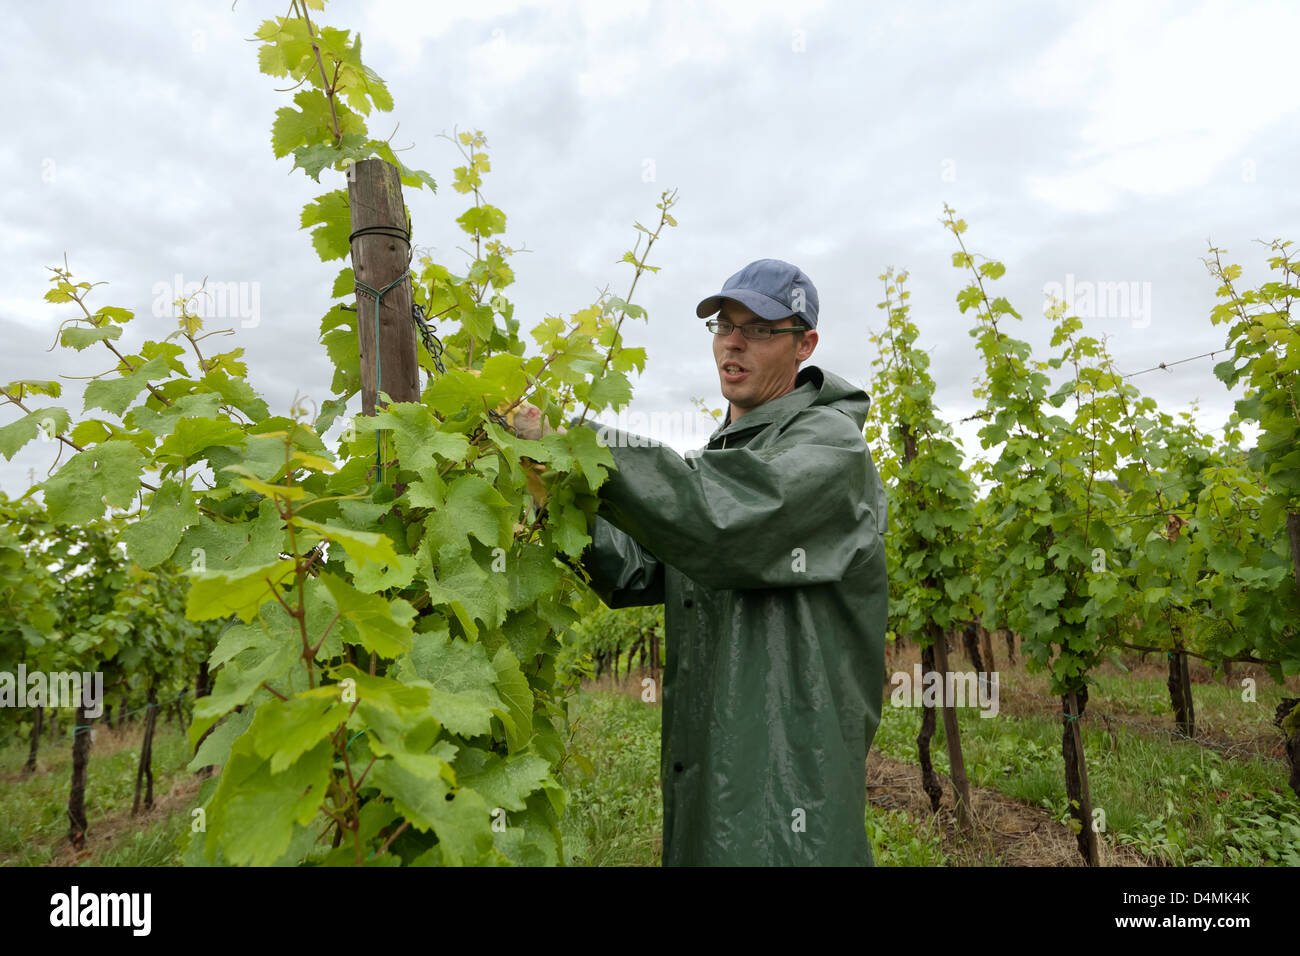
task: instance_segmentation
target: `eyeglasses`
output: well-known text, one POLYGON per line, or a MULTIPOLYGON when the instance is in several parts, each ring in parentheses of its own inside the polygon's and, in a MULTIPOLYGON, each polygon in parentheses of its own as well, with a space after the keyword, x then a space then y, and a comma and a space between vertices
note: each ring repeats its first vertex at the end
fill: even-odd
POLYGON ((793 333, 807 331, 802 325, 779 328, 774 328, 756 323, 737 326, 731 321, 723 319, 710 319, 705 324, 706 328, 716 335, 726 336, 738 327, 745 338, 754 341, 767 341, 775 334, 782 333, 793 333))

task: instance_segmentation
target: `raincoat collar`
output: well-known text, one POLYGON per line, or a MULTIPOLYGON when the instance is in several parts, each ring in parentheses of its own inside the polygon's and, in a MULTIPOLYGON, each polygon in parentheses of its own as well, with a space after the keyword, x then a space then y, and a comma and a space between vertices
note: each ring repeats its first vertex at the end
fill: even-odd
POLYGON ((710 437, 709 444, 747 431, 759 429, 776 421, 780 421, 813 404, 835 404, 856 420, 859 428, 864 427, 869 400, 865 392, 843 379, 816 366, 807 366, 799 371, 796 378, 796 387, 790 392, 749 411, 735 421, 730 420, 730 404, 724 422, 710 437))

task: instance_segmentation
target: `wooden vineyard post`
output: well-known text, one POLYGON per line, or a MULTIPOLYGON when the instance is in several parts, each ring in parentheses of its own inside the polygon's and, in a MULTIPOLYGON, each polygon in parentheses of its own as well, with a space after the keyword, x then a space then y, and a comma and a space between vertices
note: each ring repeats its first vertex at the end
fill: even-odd
POLYGON ((420 397, 417 332, 412 313, 412 282, 402 277, 410 262, 410 239, 399 174, 395 166, 381 159, 366 159, 350 166, 347 173, 352 233, 351 256, 357 287, 356 302, 363 415, 375 415, 378 391, 383 390, 396 402, 416 402, 420 397), (377 342, 376 337, 376 297, 379 301, 377 342))
POLYGON ((1170 694, 1177 732, 1188 737, 1195 737, 1195 720, 1194 703, 1187 656, 1180 631, 1175 638, 1172 651, 1168 652, 1168 677, 1167 684, 1170 694))
POLYGON ((1090 866, 1100 866, 1099 846, 1096 832, 1093 827, 1091 796, 1081 732, 1079 726, 1081 708, 1077 693, 1073 691, 1064 696, 1066 732, 1073 744, 1074 767, 1067 766, 1067 798, 1072 783, 1078 786, 1079 820, 1082 826, 1078 841, 1081 852, 1090 866), (1072 768, 1075 773, 1076 780, 1070 780, 1072 768))
POLYGON ((972 621, 962 629, 962 641, 968 657, 971 661, 976 672, 982 672, 986 670, 978 640, 976 624, 972 621))
MULTIPOLYGON (((207 660, 200 662, 195 687, 195 702, 204 697, 209 696, 211 689, 207 660)), ((206 729, 195 746, 193 755, 197 755, 199 749, 214 729, 215 725, 206 729)), ((210 764, 195 772, 202 777, 211 776, 214 767, 210 764)))
POLYGON ((995 661, 990 632, 982 624, 978 624, 978 632, 983 662, 986 671, 990 675, 997 669, 995 661))
POLYGON ((157 702, 155 685, 150 684, 148 691, 148 701, 146 709, 145 726, 140 759, 137 771, 133 804, 131 813, 134 817, 140 809, 142 782, 146 787, 144 806, 150 810, 153 806, 152 746, 157 724, 159 710, 157 702))
POLYGON ((88 706, 83 701, 75 711, 76 723, 73 729, 73 746, 72 775, 67 812, 70 824, 69 839, 72 846, 79 850, 84 847, 87 822, 85 811, 85 792, 88 762, 91 748, 91 734, 90 719, 87 715, 88 706))
POLYGON ((946 748, 949 756, 950 775, 953 786, 959 827, 964 831, 971 830, 971 795, 960 740, 960 735, 954 701, 947 692, 949 684, 949 664, 945 636, 937 626, 933 626, 933 644, 937 670, 942 680, 942 718, 944 723, 946 748))
POLYGON ((24 771, 30 773, 36 771, 38 749, 43 720, 44 708, 38 705, 34 710, 33 717, 34 721, 29 744, 29 752, 27 760, 24 766, 24 771))
MULTIPOLYGON (((940 808, 943 790, 938 778, 933 769, 931 754, 931 741, 936 725, 935 710, 922 694, 922 724, 917 740, 919 762, 922 773, 922 787, 930 799, 932 813, 937 814, 940 808)), ((921 650, 921 664, 923 674, 937 672, 933 642, 921 650)))

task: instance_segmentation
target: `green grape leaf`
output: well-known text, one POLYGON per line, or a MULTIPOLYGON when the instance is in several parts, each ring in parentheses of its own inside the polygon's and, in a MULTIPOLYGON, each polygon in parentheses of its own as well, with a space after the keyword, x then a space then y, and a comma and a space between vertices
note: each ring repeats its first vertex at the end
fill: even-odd
POLYGON ((386 715, 413 724, 428 713, 429 692, 427 687, 403 683, 385 676, 374 676, 359 670, 350 663, 336 668, 334 673, 339 682, 351 680, 355 688, 358 712, 367 723, 381 723, 386 715))
POLYGON ((476 234, 485 237, 504 232, 506 224, 505 214, 500 210, 487 204, 483 204, 469 209, 456 220, 463 230, 472 235, 476 234))
POLYGON ((353 576, 353 584, 360 592, 373 593, 383 590, 408 587, 414 579, 418 569, 418 561, 414 555, 398 554, 395 559, 383 565, 372 562, 358 563, 348 556, 344 566, 353 576))
POLYGON ((219 419, 222 396, 208 392, 198 392, 179 396, 171 405, 156 409, 144 404, 131 409, 123 419, 128 428, 146 430, 158 437, 170 435, 180 421, 187 418, 206 419, 219 419))
POLYGON ((403 674, 407 667, 421 680, 431 685, 430 712, 451 733, 471 737, 490 732, 492 712, 500 709, 502 703, 495 689, 498 674, 482 645, 454 639, 444 630, 419 635, 404 662, 403 674))
POLYGON ((512 811, 522 811, 526 808, 525 798, 551 779, 549 761, 535 754, 515 754, 505 758, 479 750, 467 750, 466 754, 487 759, 476 761, 478 765, 472 772, 457 766, 457 778, 462 786, 472 788, 481 795, 489 805, 512 811))
POLYGON ((250 567, 237 568, 227 571, 209 571, 203 574, 191 574, 193 580, 188 595, 186 610, 187 619, 195 621, 225 617, 235 613, 244 621, 253 620, 262 604, 276 599, 270 587, 277 584, 294 571, 295 559, 280 559, 271 563, 250 567))
POLYGON ((153 494, 147 515, 124 529, 121 538, 131 559, 143 569, 153 568, 172 556, 186 529, 197 522, 199 512, 190 489, 173 480, 167 480, 153 494))
POLYGON ((85 389, 83 411, 88 411, 92 408, 100 408, 120 417, 150 381, 167 378, 170 370, 170 364, 166 356, 160 355, 136 367, 133 371, 117 377, 92 381, 85 389))
POLYGON ((385 657, 394 657, 412 648, 412 627, 416 614, 415 609, 403 599, 387 599, 381 595, 362 593, 335 574, 323 573, 319 576, 334 600, 340 615, 356 627, 360 643, 368 650, 385 657))
POLYGON ((506 571, 509 588, 509 606, 511 610, 525 608, 559 590, 563 573, 546 549, 539 544, 521 546, 507 556, 506 571))
POLYGON ((632 395, 632 389, 626 375, 615 369, 611 369, 591 387, 588 398, 592 408, 597 410, 607 408, 619 409, 630 402, 632 395))
POLYGON ((80 351, 100 341, 113 340, 120 338, 122 331, 122 326, 87 327, 83 326, 71 326, 64 329, 60 336, 61 344, 66 347, 71 347, 80 351))
POLYGON ((326 798, 333 759, 333 745, 328 741, 323 741, 281 773, 272 773, 269 761, 254 752, 253 732, 236 741, 209 809, 206 849, 210 857, 219 847, 234 865, 266 866, 275 862, 289 848, 296 824, 304 826, 314 820, 326 798))
POLYGON ((328 739, 348 718, 349 706, 341 702, 337 687, 327 686, 303 693, 288 700, 271 699, 259 708, 256 722, 251 730, 257 753, 270 759, 270 769, 273 774, 280 773, 300 757, 328 739))
POLYGON ((426 539, 437 541, 440 546, 465 541, 471 536, 490 547, 507 547, 511 542, 516 509, 511 507, 489 480, 470 472, 458 478, 447 487, 445 498, 426 519, 426 539))
POLYGON ((265 401, 258 396, 251 386, 245 380, 231 377, 221 370, 215 369, 206 374, 200 381, 201 386, 219 395, 224 403, 230 404, 244 413, 255 422, 260 422, 269 417, 269 410, 265 401))
POLYGON ((440 459, 459 462, 470 448, 467 439, 461 434, 441 431, 429 408, 421 403, 393 403, 373 416, 359 418, 356 423, 357 433, 364 434, 383 429, 389 430, 402 467, 415 470, 438 465, 440 459))
MULTIPOLYGON (((254 711, 247 709, 241 712, 232 714, 218 725, 201 743, 194 757, 186 767, 187 772, 196 772, 204 767, 227 764, 234 742, 246 731, 254 716, 254 711)), ((203 735, 201 731, 190 744, 196 742, 198 736, 203 735)))
POLYGON ((262 627, 262 644, 225 663, 218 672, 211 694, 196 700, 194 710, 196 724, 202 719, 206 719, 206 725, 191 729, 191 734, 200 734, 217 719, 234 708, 249 703, 264 682, 280 679, 301 655, 301 648, 287 641, 279 641, 262 627))
POLYGON ((417 556, 433 605, 448 605, 471 638, 479 634, 475 621, 481 621, 489 628, 498 626, 504 618, 508 601, 508 584, 503 573, 485 571, 465 547, 453 544, 440 547, 436 562, 431 555, 438 539, 426 534, 417 556))
POLYGON ((497 651, 492 663, 497 673, 496 687, 506 707, 495 711, 496 715, 501 719, 506 733, 508 748, 511 753, 516 753, 526 747, 532 735, 533 713, 533 691, 509 648, 503 645, 497 651))
MULTIPOLYGON (((296 515, 291 519, 294 525, 315 533, 319 538, 339 543, 355 561, 376 563, 382 566, 394 565, 398 557, 389 538, 386 534, 359 531, 340 526, 320 523, 296 515)), ((309 535, 310 540, 316 540, 309 535)))
POLYGON ((230 571, 236 568, 267 563, 287 549, 287 533, 280 527, 283 523, 272 501, 264 498, 259 505, 257 517, 250 521, 232 523, 201 516, 198 523, 186 532, 177 555, 177 561, 192 560, 192 571, 219 570, 230 571))
POLYGON ((313 245, 323 262, 344 258, 350 253, 351 245, 349 240, 351 219, 347 193, 342 190, 335 190, 321 196, 316 200, 304 207, 301 218, 301 228, 316 227, 311 233, 313 245))
MULTIPOLYGON (((337 143, 317 143, 298 146, 292 150, 294 158, 294 168, 303 168, 305 173, 314 181, 319 182, 319 174, 324 168, 333 166, 341 160, 350 159, 354 161, 367 158, 371 151, 366 142, 366 137, 362 134, 347 134, 337 143)), ((300 121, 286 120, 291 124, 300 121)))
POLYGON ((70 422, 70 414, 64 409, 57 406, 34 410, 18 420, 0 428, 0 452, 7 460, 11 460, 18 450, 40 435, 52 440, 67 429, 70 422))
POLYGON ((442 865, 467 866, 481 865, 492 860, 496 852, 491 827, 490 809, 479 794, 463 787, 453 792, 442 777, 430 768, 423 774, 416 774, 394 760, 380 760, 371 770, 370 780, 386 795, 392 799, 399 812, 417 829, 423 832, 433 831, 438 837, 438 856, 442 865))
POLYGON ((182 463, 187 463, 209 447, 243 444, 244 431, 226 419, 191 417, 187 416, 176 421, 170 435, 160 444, 156 452, 158 458, 173 458, 182 463))
POLYGON ((46 504, 51 520, 63 524, 81 524, 103 516, 105 505, 122 508, 126 507, 139 489, 139 478, 145 463, 144 457, 134 445, 124 441, 108 441, 75 454, 53 477, 37 486, 44 490, 46 504))
POLYGON ((61 397, 62 385, 59 381, 39 380, 15 380, 4 387, 3 391, 7 392, 21 399, 20 393, 27 395, 42 395, 55 398, 61 397))

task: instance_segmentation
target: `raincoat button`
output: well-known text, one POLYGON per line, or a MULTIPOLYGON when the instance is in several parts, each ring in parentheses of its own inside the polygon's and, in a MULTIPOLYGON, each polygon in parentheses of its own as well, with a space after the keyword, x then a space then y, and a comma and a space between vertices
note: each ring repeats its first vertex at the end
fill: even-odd
POLYGON ((686 598, 684 601, 684 606, 687 608, 692 608, 694 603, 692 598, 686 598))
POLYGON ((679 772, 683 771, 683 764, 680 762, 676 762, 674 765, 674 771, 679 772))

